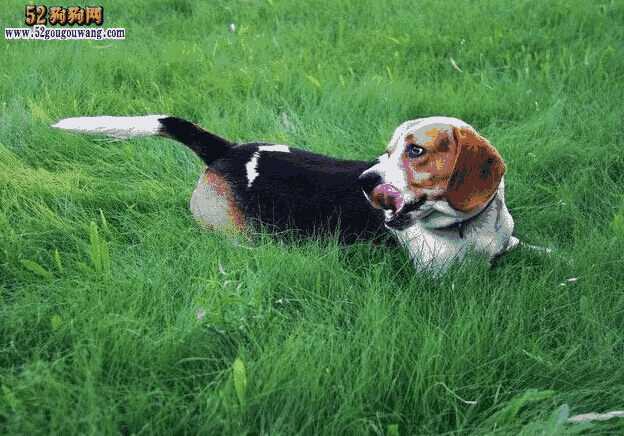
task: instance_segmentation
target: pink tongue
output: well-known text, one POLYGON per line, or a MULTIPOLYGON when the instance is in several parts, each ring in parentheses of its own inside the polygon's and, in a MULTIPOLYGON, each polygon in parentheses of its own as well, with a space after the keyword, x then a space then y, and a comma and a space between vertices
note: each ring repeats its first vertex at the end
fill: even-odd
POLYGON ((399 190, 391 184, 385 183, 374 188, 372 192, 372 198, 377 200, 384 209, 391 209, 395 212, 402 208, 404 203, 404 200, 399 190))

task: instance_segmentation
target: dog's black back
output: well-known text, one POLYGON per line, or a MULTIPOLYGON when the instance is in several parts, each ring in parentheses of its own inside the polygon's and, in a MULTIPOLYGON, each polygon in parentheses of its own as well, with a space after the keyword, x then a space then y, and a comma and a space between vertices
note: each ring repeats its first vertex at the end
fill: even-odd
POLYGON ((373 209, 365 198, 357 181, 360 174, 371 166, 373 162, 349 160, 339 160, 290 147, 289 152, 263 151, 258 154, 256 170, 258 175, 250 187, 245 166, 261 146, 271 144, 251 143, 234 146, 210 164, 210 168, 223 176, 229 183, 247 218, 256 219, 277 231, 295 231, 307 236, 328 232, 337 232, 342 241, 351 242, 355 240, 377 238, 384 233, 384 216, 380 210, 373 209))

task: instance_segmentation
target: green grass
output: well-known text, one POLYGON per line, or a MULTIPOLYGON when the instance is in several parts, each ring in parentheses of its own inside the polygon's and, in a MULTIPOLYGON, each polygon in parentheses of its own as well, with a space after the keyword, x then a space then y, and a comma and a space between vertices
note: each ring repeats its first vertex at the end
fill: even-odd
MULTIPOLYGON (((578 1, 358 1, 127 1, 103 1, 108 27, 127 27, 127 41, 95 42, 0 41, 0 433, 5 434, 484 434, 560 434, 580 430, 596 433, 624 433, 624 419, 582 427, 561 423, 568 414, 624 409, 624 5, 620 0, 578 1), (333 240, 284 243, 265 235, 246 241, 200 230, 189 213, 188 201, 201 167, 199 160, 178 144, 158 139, 113 142, 63 133, 47 127, 58 118, 81 115, 167 113, 191 119, 226 137, 243 141, 266 139, 341 157, 370 158, 381 153, 394 128, 402 121, 424 115, 454 115, 474 125, 498 147, 507 162, 507 199, 521 239, 557 249, 552 258, 518 250, 491 271, 478 260, 459 267, 437 281, 414 272, 404 251, 361 244, 343 248, 333 240), (464 72, 453 69, 451 57, 464 72)), ((24 1, 5 0, 0 11, 1 27, 22 25, 24 1)))

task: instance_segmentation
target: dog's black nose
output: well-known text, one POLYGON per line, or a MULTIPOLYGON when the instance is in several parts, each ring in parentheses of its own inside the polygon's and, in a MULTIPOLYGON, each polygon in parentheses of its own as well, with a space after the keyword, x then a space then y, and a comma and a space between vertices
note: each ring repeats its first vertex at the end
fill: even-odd
POLYGON ((368 194, 377 186, 382 183, 382 179, 381 179, 380 175, 374 172, 365 172, 359 176, 358 181, 360 187, 364 192, 368 194))

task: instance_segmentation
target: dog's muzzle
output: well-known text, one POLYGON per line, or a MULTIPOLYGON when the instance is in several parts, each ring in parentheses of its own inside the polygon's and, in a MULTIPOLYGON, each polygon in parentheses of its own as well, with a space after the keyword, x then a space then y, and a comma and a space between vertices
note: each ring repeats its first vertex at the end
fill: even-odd
POLYGON ((385 210, 388 210, 397 214, 403 207, 404 201, 402 194, 393 184, 384 183, 375 187, 372 191, 370 195, 373 205, 385 210))
POLYGON ((396 212, 398 210, 403 206, 403 198, 399 190, 391 184, 383 183, 381 176, 374 172, 365 172, 357 179, 360 187, 373 207, 396 212))
POLYGON ((402 230, 413 224, 413 218, 408 213, 418 210, 426 200, 424 197, 420 199, 406 203, 404 198, 400 191, 393 185, 388 183, 384 183, 381 177, 377 174, 373 172, 364 173, 357 179, 362 190, 373 207, 384 210, 386 215, 385 226, 394 230, 402 230))

